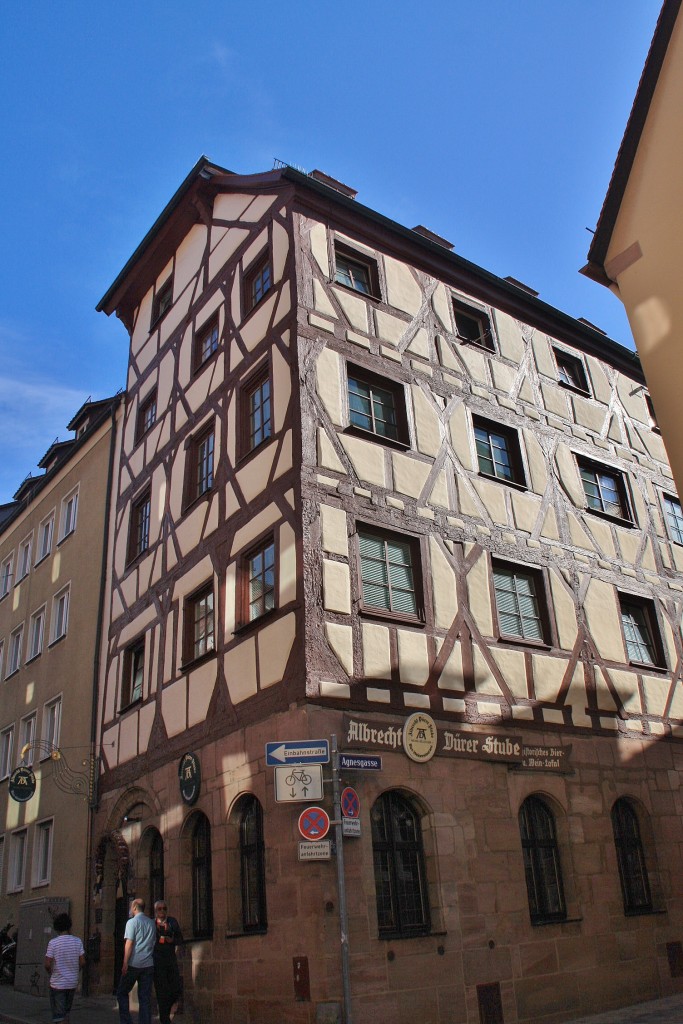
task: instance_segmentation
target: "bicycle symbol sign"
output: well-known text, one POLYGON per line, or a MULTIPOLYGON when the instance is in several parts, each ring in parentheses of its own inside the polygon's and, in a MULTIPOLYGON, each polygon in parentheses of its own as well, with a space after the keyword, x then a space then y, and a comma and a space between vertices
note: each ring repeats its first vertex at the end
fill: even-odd
POLYGON ((279 766, 275 768, 275 797, 278 802, 299 802, 322 800, 323 793, 322 765, 309 764, 305 765, 295 765, 279 766))
POLYGON ((300 834, 306 839, 310 841, 317 841, 323 839, 329 830, 330 824, 329 814, 322 808, 315 806, 307 808, 300 816, 298 823, 300 834))
POLYGON ((347 787, 342 791, 341 798, 341 808, 342 816, 346 818, 358 818, 360 814, 360 801, 357 792, 351 787, 347 787))

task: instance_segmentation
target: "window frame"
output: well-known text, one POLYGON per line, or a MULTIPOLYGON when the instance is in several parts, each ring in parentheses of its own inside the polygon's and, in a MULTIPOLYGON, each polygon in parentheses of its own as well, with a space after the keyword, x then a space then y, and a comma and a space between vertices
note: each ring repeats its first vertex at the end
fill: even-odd
POLYGON ((43 710, 41 728, 41 742, 43 746, 41 753, 41 761, 49 758, 52 751, 59 748, 63 699, 61 694, 48 701, 43 705, 43 710))
POLYGON ((636 522, 627 482, 626 474, 622 471, 582 455, 575 455, 576 461, 585 500, 584 510, 590 513, 624 526, 635 526, 636 522), (582 470, 595 473, 596 479, 595 484, 598 488, 600 502, 602 507, 610 500, 603 497, 599 474, 614 480, 623 514, 619 515, 604 508, 591 505, 582 470))
POLYGON ((150 331, 157 326, 166 315, 173 305, 173 290, 174 276, 172 272, 160 287, 155 289, 152 305, 150 325, 150 331))
POLYGON ((139 401, 136 417, 135 438, 135 444, 139 443, 153 427, 157 420, 157 413, 158 391, 155 385, 142 400, 139 401), (149 410, 153 410, 153 415, 147 423, 149 410))
POLYGON ((431 912, 429 886, 422 828, 423 815, 413 801, 398 789, 389 789, 378 795, 371 808, 371 838, 378 935, 379 939, 407 939, 429 935, 431 931, 431 912), (411 856, 413 879, 417 881, 416 889, 417 895, 416 907, 422 918, 414 925, 407 924, 402 909, 403 902, 398 894, 399 887, 398 879, 406 874, 407 856, 411 856), (408 814, 412 820, 413 839, 402 839, 394 817, 397 813, 408 814), (389 904, 391 922, 381 908, 381 904, 389 904), (381 814, 384 836, 380 834, 378 821, 381 814))
POLYGON ((474 449, 478 475, 487 479, 523 490, 528 489, 528 482, 518 429, 503 423, 496 422, 478 414, 472 414, 472 428, 474 443, 474 449), (495 472, 496 462, 492 440, 493 436, 503 438, 506 445, 505 449, 512 475, 511 479, 495 472), (482 468, 482 456, 479 450, 480 440, 477 436, 477 431, 485 432, 490 454, 490 460, 493 466, 494 472, 489 472, 482 468))
POLYGON ((70 491, 62 500, 61 504, 59 544, 74 533, 77 525, 79 496, 79 485, 70 491), (72 511, 69 510, 71 506, 72 511))
POLYGON ((14 571, 14 550, 2 561, 0 568, 0 600, 4 599, 9 594, 13 587, 14 571))
MULTIPOLYGON (((269 359, 252 371, 240 385, 238 414, 239 418, 239 458, 244 459, 259 451, 274 438, 274 414, 272 369, 269 359), (264 423, 268 423, 268 432, 257 442, 253 441, 251 397, 258 391, 262 389, 266 383, 268 387, 267 405, 269 410, 267 421, 262 419, 261 430, 264 430, 264 423)), ((261 408, 267 403, 262 402, 261 408)))
POLYGON ((245 629, 258 624, 278 610, 279 586, 279 550, 275 531, 271 531, 262 535, 259 539, 240 555, 239 564, 239 615, 240 629, 245 629), (273 606, 265 609, 257 615, 251 618, 251 563, 259 556, 263 556, 272 546, 273 552, 273 584, 268 593, 272 594, 273 606))
POLYGON ((192 360, 193 374, 197 374, 210 362, 216 357, 221 345, 219 310, 215 310, 200 326, 195 328, 192 345, 192 360), (211 339, 208 353, 203 356, 203 342, 207 339, 211 339))
POLYGON ((5 649, 6 643, 3 637, 0 641, 0 679, 3 679, 4 661, 5 649))
POLYGON ((547 802, 536 794, 529 794, 521 804, 518 813, 518 821, 530 918, 532 926, 536 926, 562 922, 567 920, 567 905, 555 814, 547 802), (543 876, 541 857, 542 851, 550 851, 558 906, 557 910, 551 910, 552 893, 543 876), (550 824, 549 837, 535 834, 539 824, 538 815, 544 815, 546 822, 550 824), (535 811, 536 819, 532 819, 531 811, 535 811))
POLYGON ((243 294, 244 316, 246 317, 263 302, 268 294, 272 291, 274 286, 273 273, 273 263, 269 245, 259 253, 259 254, 246 269, 243 274, 243 294), (263 291, 258 295, 257 282, 263 283, 267 272, 267 284, 263 291))
POLYGON ((154 828, 149 846, 148 859, 150 906, 154 907, 155 901, 164 899, 165 881, 165 855, 163 838, 158 829, 154 828))
POLYGON ((23 622, 10 633, 6 679, 8 679, 20 670, 22 663, 22 652, 23 644, 24 624, 23 622))
POLYGON ((119 710, 123 712, 142 701, 144 694, 146 659, 146 648, 145 637, 143 636, 127 646, 123 652, 122 667, 121 692, 119 706, 119 710), (142 675, 138 684, 134 683, 138 672, 142 675))
POLYGON ((216 656, 216 607, 215 586, 213 576, 185 598, 183 605, 182 664, 183 668, 197 664, 208 658, 216 656), (201 621, 210 617, 211 621, 211 632, 207 629, 204 639, 204 650, 196 654, 197 644, 202 642, 202 638, 197 640, 195 627, 201 621), (210 615, 205 615, 198 619, 195 614, 198 606, 211 594, 211 606, 210 615))
POLYGON ((379 262, 377 258, 338 239, 334 239, 333 246, 333 254, 334 258, 331 279, 331 284, 337 285, 362 297, 381 301, 382 295, 379 268, 379 262), (356 287, 354 283, 353 267, 362 269, 366 273, 368 290, 356 287), (340 259, 348 265, 351 284, 339 279, 340 270, 339 266, 340 259))
POLYGON ((33 530, 29 535, 23 539, 19 546, 17 564, 17 574, 16 583, 20 582, 29 575, 31 568, 32 545, 33 539, 33 530))
POLYGON ((37 535, 38 549, 36 553, 37 556, 34 565, 37 566, 41 563, 51 554, 54 537, 55 513, 54 509, 39 523, 37 535), (47 543, 42 539, 47 536, 47 543), (45 531, 47 526, 47 534, 45 531))
POLYGON ((7 893, 16 893, 24 891, 26 880, 26 865, 28 845, 28 827, 23 827, 10 832, 10 845, 9 868, 7 883, 7 893), (18 848, 19 840, 21 840, 21 850, 20 861, 18 855, 18 848))
POLYGON ((241 799, 238 828, 239 838, 240 883, 242 930, 243 934, 265 934, 267 930, 266 875, 265 862, 265 847, 263 825, 263 809, 257 797, 251 793, 241 799), (248 817, 253 814, 255 821, 254 836, 247 835, 248 817))
MULTIPOLYGON (((654 600, 621 591, 617 591, 619 610, 619 616, 624 646, 626 664, 643 667, 649 670, 667 670, 667 664, 660 625, 654 600), (648 633, 647 640, 652 649, 655 660, 651 663, 631 656, 624 617, 626 608, 637 609, 643 613, 643 621, 638 625, 644 625, 648 633)), ((636 642, 644 645, 642 639, 636 642)))
POLYGON ((406 387, 404 383, 385 376, 357 363, 350 362, 346 363, 346 408, 345 415, 346 421, 345 432, 383 445, 401 450, 409 449, 411 444, 407 410, 406 387), (374 396, 375 390, 381 390, 391 395, 397 436, 394 438, 353 422, 353 412, 351 405, 351 380, 365 385, 370 391, 371 419, 375 420, 375 405, 374 396))
POLYGON ((192 917, 193 939, 211 939, 213 935, 213 904, 211 824, 204 812, 196 812, 195 819, 192 823, 190 838, 190 862, 192 917), (203 839, 207 850, 199 850, 198 838, 203 839), (204 834, 200 838, 200 830, 204 834))
POLYGON ((47 605, 45 604, 32 614, 29 623, 28 648, 26 661, 26 665, 42 654, 44 647, 45 631, 45 627, 47 615, 47 605), (35 629, 36 623, 40 620, 39 634, 37 648, 34 642, 35 638, 35 629))
POLYGON ((0 730, 0 781, 7 779, 13 770, 14 746, 14 723, 0 730))
POLYGON ((31 748, 30 752, 22 759, 27 766, 31 767, 34 762, 34 754, 36 741, 37 717, 37 712, 33 711, 20 719, 20 737, 19 756, 28 743, 31 748))
MULTIPOLYGON (((523 563, 512 562, 496 557, 491 557, 490 583, 495 626, 498 641, 540 648, 549 648, 555 646, 555 634, 549 598, 549 590, 546 570, 542 567, 523 563), (542 639, 504 632, 501 620, 495 576, 496 570, 530 578, 534 583, 534 596, 538 609, 537 619, 541 627, 542 639)), ((517 601, 517 614, 523 621, 524 617, 517 601)), ((516 586, 513 594, 519 597, 516 586)))
POLYGON ((149 550, 150 544, 151 516, 151 483, 143 491, 138 497, 131 502, 127 557, 127 565, 130 565, 145 554, 149 550))
POLYGON ((456 295, 451 295, 451 302, 455 335, 461 343, 471 345, 490 353, 496 353, 497 349, 493 331, 492 318, 490 311, 456 295), (459 315, 479 325, 479 333, 478 338, 471 337, 467 334, 461 332, 458 322, 459 315))
POLYGON ((53 596, 52 602, 50 624, 50 635, 49 648, 67 636, 70 605, 70 583, 68 583, 53 596), (62 615, 60 608, 63 604, 65 609, 62 615), (61 633, 56 631, 61 628, 61 633))
POLYGON ((683 545, 683 506, 678 498, 666 493, 662 493, 663 516, 667 534, 671 542, 683 545), (678 516, 668 508, 667 502, 677 506, 680 515, 678 516), (680 519, 680 525, 678 525, 678 519, 680 519))
POLYGON ((33 840, 32 887, 36 888, 49 885, 51 881, 52 860, 54 843, 54 817, 50 817, 35 822, 33 840), (43 837, 47 833, 47 850, 43 845, 43 837), (43 859, 45 863, 45 872, 41 873, 43 859))
POLYGON ((635 916, 652 913, 654 908, 647 864, 638 816, 634 806, 627 797, 618 797, 612 806, 610 815, 625 916, 635 916), (641 887, 644 898, 638 901, 635 889, 641 887))
POLYGON ((590 398, 591 394, 585 365, 581 357, 558 346, 552 345, 553 353, 558 373, 557 384, 570 391, 590 398), (562 376, 563 371, 569 380, 562 376))
POLYGON ((184 511, 186 511, 213 491, 215 486, 216 458, 216 420, 212 418, 191 436, 186 443, 186 455, 184 495, 184 511), (210 456, 210 470, 199 479, 200 461, 206 461, 208 466, 209 460, 204 458, 201 454, 202 446, 212 437, 210 456), (207 485, 206 479, 210 480, 207 485))
MULTIPOLYGON (((355 552, 359 599, 358 608, 360 614, 369 617, 376 617, 409 623, 415 625, 423 625, 426 621, 426 610, 424 592, 422 542, 419 536, 384 528, 378 525, 359 521, 355 527, 355 552), (403 612, 371 604, 366 600, 363 584, 363 561, 361 553, 361 534, 378 537, 385 542, 393 540, 397 543, 408 545, 411 557, 412 591, 415 596, 416 613, 403 612)), ((388 586, 391 593, 391 583, 388 578, 388 586)))

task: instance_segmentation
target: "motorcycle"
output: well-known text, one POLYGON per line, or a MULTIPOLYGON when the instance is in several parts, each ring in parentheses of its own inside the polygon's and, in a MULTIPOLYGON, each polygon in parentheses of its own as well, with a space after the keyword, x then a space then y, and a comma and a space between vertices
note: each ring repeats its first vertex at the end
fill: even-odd
POLYGON ((17 930, 10 934, 11 923, 9 921, 6 926, 0 930, 0 984, 14 984, 16 963, 17 941, 17 930))

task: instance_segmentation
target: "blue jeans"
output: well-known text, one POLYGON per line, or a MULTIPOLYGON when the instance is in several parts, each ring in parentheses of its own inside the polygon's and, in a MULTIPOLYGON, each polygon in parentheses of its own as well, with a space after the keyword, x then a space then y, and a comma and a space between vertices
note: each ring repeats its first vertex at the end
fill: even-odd
POLYGON ((68 1016, 72 1006, 75 989, 55 989, 50 986, 50 1002, 53 1024, 58 1024, 63 1021, 68 1016))
POLYGON ((137 981, 138 985, 139 1017, 139 1024, 151 1024, 151 996, 154 974, 154 967, 136 968, 128 966, 126 974, 122 975, 116 992, 119 1009, 120 1024, 132 1024, 129 1006, 129 994, 137 981))

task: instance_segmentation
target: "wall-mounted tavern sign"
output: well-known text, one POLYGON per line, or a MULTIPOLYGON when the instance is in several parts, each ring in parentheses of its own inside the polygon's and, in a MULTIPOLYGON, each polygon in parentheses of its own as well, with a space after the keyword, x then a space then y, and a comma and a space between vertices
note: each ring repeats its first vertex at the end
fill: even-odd
POLYGON ((27 766, 23 765, 16 768, 11 774, 9 780, 9 794, 11 798, 18 802, 26 802, 35 794, 36 788, 36 778, 32 769, 27 766))
POLYGON ((187 805, 191 806, 196 803, 200 793, 201 779, 201 771, 198 757, 193 753, 189 753, 184 754, 180 761, 178 771, 180 792, 182 799, 187 805))

